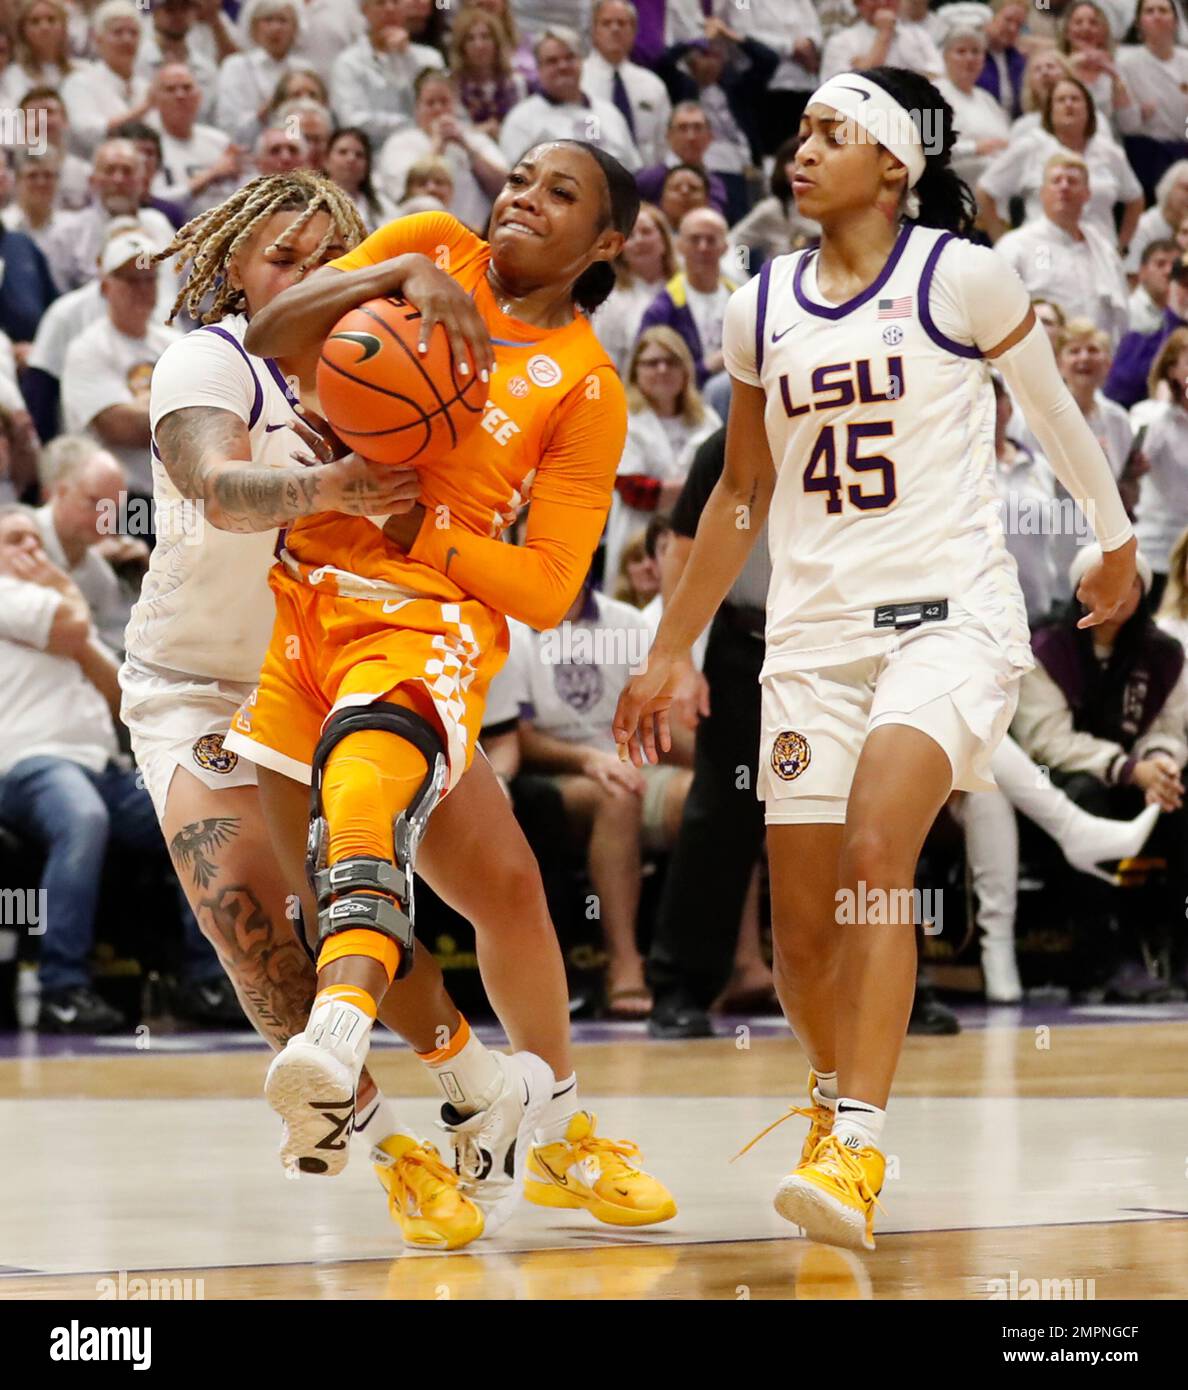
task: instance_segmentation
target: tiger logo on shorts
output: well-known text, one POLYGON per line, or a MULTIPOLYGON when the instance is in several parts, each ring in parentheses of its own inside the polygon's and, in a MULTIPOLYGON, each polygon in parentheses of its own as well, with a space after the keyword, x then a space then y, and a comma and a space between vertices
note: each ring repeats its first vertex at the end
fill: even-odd
POLYGON ((777 735, 774 741, 771 758, 771 766, 776 775, 783 780, 791 781, 801 775, 809 765, 811 760, 811 751, 808 743, 804 736, 794 731, 784 731, 777 735))
POLYGON ((193 754, 196 764, 205 770, 224 774, 229 773, 237 766, 239 755, 223 748, 224 734, 212 733, 203 736, 197 740, 193 746, 193 754))

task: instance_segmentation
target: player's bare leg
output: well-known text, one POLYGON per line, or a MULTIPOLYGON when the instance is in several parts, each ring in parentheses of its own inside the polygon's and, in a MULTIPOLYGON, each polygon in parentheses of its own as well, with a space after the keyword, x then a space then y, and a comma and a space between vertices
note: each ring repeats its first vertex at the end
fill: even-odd
POLYGON ((599 918, 608 955, 606 994, 612 1004, 616 997, 639 999, 638 1017, 646 1017, 650 1009, 642 959, 636 943, 636 927, 642 880, 641 850, 642 794, 618 786, 608 789, 586 775, 562 774, 556 780, 569 821, 582 837, 588 836, 587 861, 591 883, 598 898, 599 918))
POLYGON ((212 790, 179 766, 171 782, 161 827, 179 880, 202 931, 214 947, 250 1022, 276 1050, 304 1028, 314 994, 314 972, 295 936, 292 891, 274 857, 255 788, 243 787, 212 790))
POLYGON ((855 773, 840 850, 838 886, 856 904, 877 905, 877 912, 845 913, 836 927, 840 940, 836 996, 836 1033, 839 1095, 832 1132, 818 1144, 813 1155, 779 1184, 776 1209, 815 1240, 873 1250, 873 1214, 886 1167, 881 1147, 885 1109, 910 1015, 917 965, 915 913, 902 908, 912 903, 917 860, 927 833, 952 789, 952 769, 947 755, 938 743, 915 728, 890 723, 874 730, 865 742, 855 773))

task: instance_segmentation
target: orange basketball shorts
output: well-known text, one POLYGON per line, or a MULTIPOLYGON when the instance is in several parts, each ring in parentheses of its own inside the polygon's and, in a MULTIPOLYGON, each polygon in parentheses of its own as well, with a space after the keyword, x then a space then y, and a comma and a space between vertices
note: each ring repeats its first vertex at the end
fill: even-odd
POLYGON ((452 603, 426 598, 354 598, 308 585, 277 564, 269 576, 276 600, 276 621, 258 685, 234 716, 224 746, 258 764, 309 785, 314 753, 327 719, 342 709, 382 701, 398 688, 419 685, 431 699, 445 736, 451 789, 470 764, 482 725, 487 688, 507 657, 508 635, 505 617, 476 600, 452 603))

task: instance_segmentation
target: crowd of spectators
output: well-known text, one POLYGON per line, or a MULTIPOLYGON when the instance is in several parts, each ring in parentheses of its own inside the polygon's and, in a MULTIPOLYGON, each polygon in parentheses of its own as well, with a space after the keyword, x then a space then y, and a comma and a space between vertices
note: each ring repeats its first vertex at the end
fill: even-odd
MULTIPOLYGON (((686 562, 697 516, 720 467, 731 383, 723 370, 722 323, 728 297, 770 258, 812 245, 816 227, 798 215, 788 179, 800 113, 816 84, 836 72, 894 63, 930 76, 958 117, 954 163, 977 197, 979 238, 996 245, 1030 290, 1076 404, 1101 442, 1134 516, 1146 564, 1129 616, 1090 635, 1076 630, 1072 582, 1092 533, 1059 487, 1001 383, 997 453, 1006 540, 1019 565, 1039 665, 1025 681, 1014 735, 1040 776, 1094 814, 1129 818, 1148 800, 1165 809, 1149 848, 1155 929, 1138 930, 1133 893, 1078 876, 1078 987, 1127 1001, 1173 998, 1187 983, 1183 915, 1184 636, 1188 635, 1188 25, 1179 0, 954 0, 100 0, 0 0, 0 830, 32 842, 47 861, 41 884, 74 904, 42 945, 43 1026, 69 1028, 70 990, 87 989, 93 879, 109 839, 160 851, 107 697, 124 621, 148 557, 151 481, 148 391, 153 365, 178 331, 163 323, 179 289, 174 268, 145 266, 184 223, 257 174, 313 167, 344 188, 371 230, 408 211, 443 207, 480 234, 509 167, 531 143, 564 135, 598 142, 634 173, 644 204, 593 326, 628 387, 629 431, 606 533, 592 577, 559 634, 514 630, 510 664, 493 689, 489 741, 526 821, 546 798, 567 838, 538 853, 575 854, 600 906, 610 1010, 672 1034, 704 1032, 712 1004, 774 998, 760 942, 761 821, 753 808, 755 750, 745 751, 762 637, 764 558, 757 554, 701 645, 705 675, 682 703, 686 727, 661 775, 640 776, 614 758, 608 725, 616 694, 686 562), (642 878, 655 855, 670 867, 653 923, 638 921, 642 878)), ((188 979, 205 987, 206 1017, 234 1006, 214 988, 215 960, 183 906, 176 925, 188 979)), ((989 998, 1020 998, 1013 957, 1003 966, 1002 928, 989 998)))

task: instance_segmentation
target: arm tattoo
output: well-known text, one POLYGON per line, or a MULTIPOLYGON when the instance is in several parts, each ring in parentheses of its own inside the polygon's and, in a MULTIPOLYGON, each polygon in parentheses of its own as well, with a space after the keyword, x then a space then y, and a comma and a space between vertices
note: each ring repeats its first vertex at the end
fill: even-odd
POLYGON ((200 500, 218 510, 222 529, 238 532, 268 531, 314 509, 317 476, 302 468, 262 469, 250 465, 250 443, 245 422, 233 412, 212 407, 188 407, 168 413, 156 426, 156 442, 167 474, 184 497, 200 500))
POLYGON ((181 828, 170 842, 170 852, 175 864, 190 870, 196 887, 207 888, 219 872, 212 852, 228 843, 239 832, 239 817, 218 817, 195 822, 181 828))

